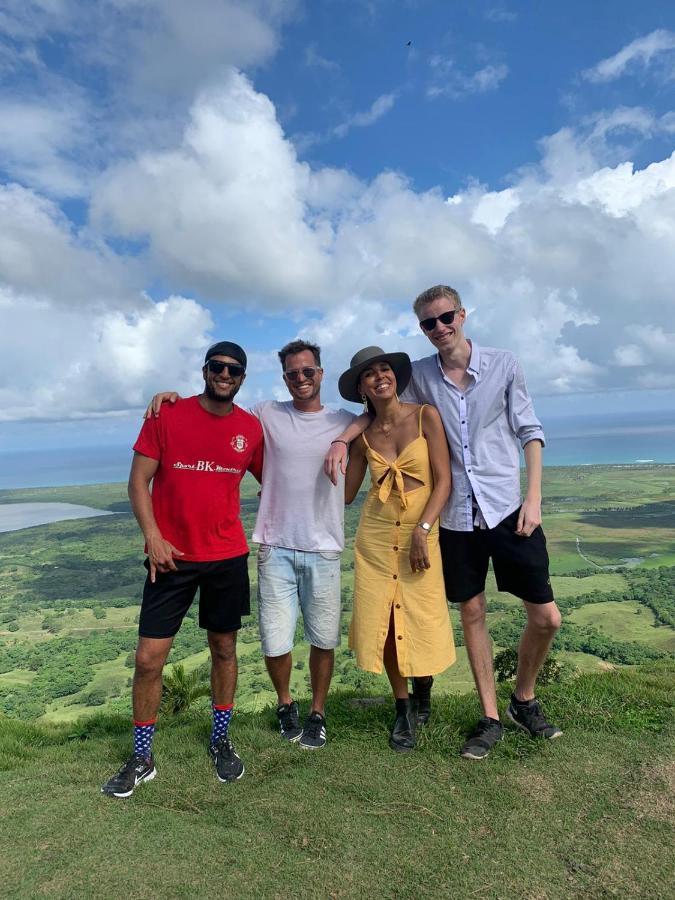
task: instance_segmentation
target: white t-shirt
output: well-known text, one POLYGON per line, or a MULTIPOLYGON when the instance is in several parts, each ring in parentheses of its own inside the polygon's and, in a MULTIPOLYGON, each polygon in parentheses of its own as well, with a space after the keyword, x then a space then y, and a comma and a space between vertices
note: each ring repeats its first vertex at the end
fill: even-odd
POLYGON ((333 410, 325 407, 316 412, 297 411, 292 402, 266 401, 250 410, 261 422, 264 434, 265 449, 260 503, 252 540, 257 543, 305 551, 341 551, 344 546, 344 485, 342 477, 335 487, 323 472, 323 461, 331 443, 356 417, 345 410, 333 410))

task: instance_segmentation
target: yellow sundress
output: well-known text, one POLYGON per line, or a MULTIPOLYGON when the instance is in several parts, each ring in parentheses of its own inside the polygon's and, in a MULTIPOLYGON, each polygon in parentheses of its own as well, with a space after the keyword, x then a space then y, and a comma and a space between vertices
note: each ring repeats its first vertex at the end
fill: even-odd
POLYGON ((353 611, 349 636, 349 647, 355 651, 357 665, 364 670, 380 674, 383 669, 383 652, 393 608, 397 655, 400 674, 407 677, 439 674, 457 660, 444 587, 437 521, 428 534, 430 569, 412 573, 409 558, 412 532, 419 522, 433 487, 433 477, 427 443, 422 431, 422 406, 419 413, 419 434, 392 463, 371 447, 363 435, 372 483, 363 507, 355 541, 355 569, 353 611), (404 492, 404 475, 421 482, 419 487, 404 492))

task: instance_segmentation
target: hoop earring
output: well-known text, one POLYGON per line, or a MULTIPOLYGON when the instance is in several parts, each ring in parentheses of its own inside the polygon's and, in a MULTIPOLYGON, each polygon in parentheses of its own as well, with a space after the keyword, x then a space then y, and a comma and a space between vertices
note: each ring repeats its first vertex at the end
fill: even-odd
POLYGON ((361 398, 363 402, 363 412, 366 414, 370 413, 369 412, 368 401, 366 395, 362 393, 361 398))

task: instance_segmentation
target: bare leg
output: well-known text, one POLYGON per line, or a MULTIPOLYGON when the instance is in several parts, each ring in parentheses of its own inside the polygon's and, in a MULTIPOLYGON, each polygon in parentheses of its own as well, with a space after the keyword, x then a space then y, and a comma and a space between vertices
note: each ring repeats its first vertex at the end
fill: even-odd
POLYGON ((292 655, 289 651, 288 653, 275 657, 266 656, 265 661, 267 669, 277 694, 279 705, 288 704, 292 701, 290 690, 290 681, 292 662, 292 655))
POLYGON ((214 704, 226 706, 233 703, 235 694, 238 672, 236 649, 237 632, 219 633, 208 631, 208 639, 212 661, 211 676, 212 698, 214 704))
POLYGON ((312 689, 312 703, 311 712, 318 712, 325 716, 325 702, 332 676, 334 664, 334 649, 322 649, 311 645, 309 663, 312 689))
POLYGON ((389 629, 384 647, 383 658, 384 665, 394 694, 395 699, 408 699, 408 679, 400 674, 398 663, 393 617, 393 612, 390 620, 389 629))
POLYGON ((554 638, 561 625, 561 615, 555 603, 537 604, 524 602, 527 615, 527 624, 522 636, 519 647, 517 676, 514 694, 518 700, 525 701, 534 698, 536 678, 544 662, 554 638))
POLYGON ((465 645, 484 716, 495 719, 499 718, 494 674, 492 644, 486 622, 486 595, 482 593, 461 604, 461 614, 465 645))
POLYGON ((162 672, 173 642, 173 637, 167 638, 150 638, 141 636, 136 649, 135 668, 133 680, 132 695, 133 717, 135 722, 147 722, 154 721, 157 717, 162 697, 162 672))

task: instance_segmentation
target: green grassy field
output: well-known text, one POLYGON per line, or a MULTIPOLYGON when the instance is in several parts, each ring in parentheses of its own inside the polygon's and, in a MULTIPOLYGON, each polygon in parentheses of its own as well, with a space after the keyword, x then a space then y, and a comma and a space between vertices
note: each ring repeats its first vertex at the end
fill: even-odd
MULTIPOLYGON (((72 721, 103 708, 128 712, 131 665, 142 580, 142 544, 122 485, 91 486, 0 491, 0 503, 40 501, 72 502, 117 512, 116 516, 63 522, 0 535, 0 710, 27 718, 41 717, 47 722, 72 721), (73 676, 60 683, 58 671, 67 671, 73 676)), ((640 647, 668 654, 675 652, 675 629, 669 624, 655 624, 655 614, 648 605, 651 587, 635 594, 634 572, 661 572, 675 561, 675 466, 559 468, 546 470, 544 511, 554 590, 565 614, 567 641, 558 655, 581 671, 598 671, 628 659, 642 662, 640 647), (626 656, 626 641, 633 647, 626 656)), ((353 539, 361 506, 358 502, 346 512, 347 545, 343 557, 344 642, 336 661, 335 688, 385 691, 386 679, 358 672, 345 646, 353 580, 353 539)), ((254 616, 239 636, 240 674, 238 705, 258 711, 274 700, 260 653, 254 616)), ((515 646, 520 603, 509 595, 498 594, 491 575, 488 582, 490 620, 498 646, 515 646)), ((189 618, 177 639, 172 658, 190 668, 205 662, 204 637, 189 618)), ((472 681, 463 647, 458 647, 458 663, 438 679, 438 690, 460 693, 471 688, 472 681)), ((302 697, 308 691, 308 651, 299 626, 292 679, 293 691, 302 697)), ((257 504, 257 484, 250 478, 243 483, 242 513, 246 529, 251 530, 257 504)), ((461 629, 456 611, 451 612, 457 639, 461 644, 461 629)), ((249 567, 255 597, 255 547, 249 567)))
POLYGON ((128 753, 127 719, 101 713, 86 724, 49 726, 3 720, 0 729, 0 880, 3 898, 100 898, 290 898, 529 898, 543 900, 575 898, 667 898, 675 892, 672 861, 675 770, 673 766, 675 670, 662 664, 638 670, 581 676, 572 683, 543 689, 543 698, 553 719, 564 726, 564 737, 547 745, 510 731, 486 763, 468 763, 457 756, 459 742, 479 711, 474 696, 437 698, 432 719, 413 755, 399 756, 387 748, 391 703, 364 705, 346 694, 333 694, 329 702, 330 741, 324 752, 305 753, 277 737, 270 712, 237 714, 231 730, 246 767, 245 777, 235 785, 218 784, 205 752, 209 723, 205 710, 161 720, 156 742, 158 778, 138 788, 131 800, 114 800, 99 794, 99 786, 128 753))

